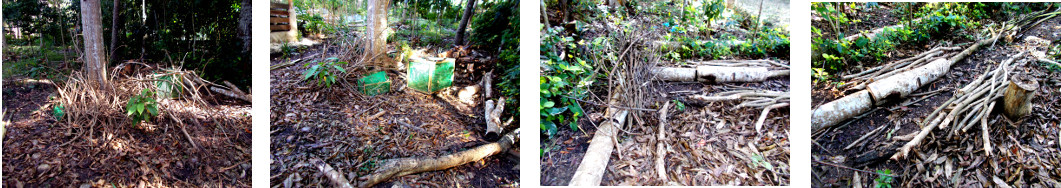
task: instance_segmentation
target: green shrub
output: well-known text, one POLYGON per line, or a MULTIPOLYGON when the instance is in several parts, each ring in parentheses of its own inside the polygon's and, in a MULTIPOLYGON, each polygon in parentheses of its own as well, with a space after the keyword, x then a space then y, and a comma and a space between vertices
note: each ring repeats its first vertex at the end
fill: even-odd
POLYGON ((316 34, 336 32, 333 25, 325 22, 322 16, 318 14, 306 14, 300 13, 297 18, 298 18, 298 24, 301 33, 304 37, 307 34, 316 34))
POLYGON ((154 97, 155 93, 148 89, 143 89, 140 94, 132 97, 127 103, 126 109, 127 111, 127 115, 133 118, 133 126, 137 126, 142 121, 148 121, 153 117, 159 114, 157 103, 154 97))
MULTIPOLYGON (((585 114, 576 102, 588 94, 590 85, 594 83, 593 69, 590 63, 586 61, 577 53, 561 57, 560 52, 567 49, 578 50, 577 44, 571 36, 566 36, 556 29, 551 28, 542 34, 541 52, 547 58, 541 66, 542 74, 540 78, 540 113, 541 119, 540 126, 541 132, 551 138, 558 130, 558 125, 566 125, 573 130, 578 130, 577 119, 585 114)), ((599 48, 608 46, 608 38, 600 37, 593 40, 590 44, 599 48)))
POLYGON ((890 169, 889 169, 882 170, 878 170, 876 171, 878 175, 878 177, 873 181, 876 183, 875 188, 893 188, 892 183, 894 182, 894 178, 891 176, 893 175, 891 170, 890 169))
POLYGON ((325 61, 320 61, 315 64, 306 64, 310 69, 305 70, 303 74, 303 80, 309 80, 311 77, 317 81, 318 86, 322 86, 329 87, 337 80, 337 73, 344 73, 347 71, 339 65, 347 64, 347 62, 338 62, 336 57, 327 58, 325 61))
MULTIPOLYGON (((493 72, 501 77, 501 81, 497 84, 502 96, 511 99, 515 99, 519 98, 519 76, 520 64, 519 66, 520 20, 519 18, 520 12, 518 1, 508 0, 498 2, 485 2, 478 6, 487 7, 483 13, 476 14, 471 26, 473 32, 470 33, 470 43, 482 46, 489 46, 491 50, 496 48, 499 59, 498 65, 493 72)), ((515 108, 519 106, 519 100, 506 100, 506 108, 515 108)), ((505 111, 515 116, 519 116, 519 110, 505 111)))

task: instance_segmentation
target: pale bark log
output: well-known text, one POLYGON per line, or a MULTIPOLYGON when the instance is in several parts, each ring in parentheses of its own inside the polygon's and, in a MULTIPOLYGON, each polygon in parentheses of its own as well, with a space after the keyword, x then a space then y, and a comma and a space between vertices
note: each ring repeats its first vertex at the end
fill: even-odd
POLYGON ((504 96, 498 100, 496 104, 493 100, 486 101, 485 106, 485 111, 484 116, 486 120, 486 133, 484 136, 485 140, 492 141, 497 139, 501 131, 501 120, 500 116, 504 109, 504 105, 505 101, 504 96))
POLYGON ((693 68, 661 67, 657 67, 652 70, 657 79, 665 81, 675 81, 688 82, 695 81, 711 83, 740 82, 761 82, 773 77, 782 76, 788 76, 789 70, 771 70, 765 67, 740 67, 718 66, 705 66, 707 65, 693 68))
POLYGON ((812 132, 816 132, 821 129, 827 128, 837 124, 845 120, 869 111, 873 106, 873 101, 871 95, 868 90, 863 90, 820 106, 812 111, 812 132))
POLYGON ((610 118, 601 123, 597 130, 588 147, 579 166, 572 177, 569 186, 599 186, 615 145, 614 140, 620 126, 625 122, 628 111, 621 111, 615 112, 615 109, 609 109, 607 114, 610 118))
POLYGON ((467 150, 435 158, 417 157, 390 159, 383 162, 381 166, 372 173, 358 179, 364 181, 357 187, 370 187, 394 177, 398 177, 423 172, 442 170, 447 169, 485 158, 502 152, 511 148, 513 144, 518 142, 519 129, 515 129, 496 142, 478 146, 474 148, 467 150))
POLYGON ((912 93, 925 84, 932 82, 948 72, 952 61, 944 59, 938 59, 924 66, 900 73, 869 84, 866 89, 871 95, 878 105, 883 104, 887 98, 902 98, 912 93))

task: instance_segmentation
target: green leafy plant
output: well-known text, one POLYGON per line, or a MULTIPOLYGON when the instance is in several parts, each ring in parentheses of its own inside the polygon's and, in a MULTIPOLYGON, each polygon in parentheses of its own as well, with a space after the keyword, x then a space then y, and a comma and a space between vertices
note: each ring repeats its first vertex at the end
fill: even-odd
POLYGON ((344 73, 347 71, 340 66, 348 63, 337 61, 338 58, 332 57, 327 59, 324 61, 320 61, 315 64, 306 64, 310 68, 303 72, 303 80, 308 80, 311 78, 316 79, 319 86, 331 87, 332 84, 336 82, 337 78, 337 73, 344 73))
POLYGON ((53 108, 52 113, 56 120, 61 120, 65 115, 65 108, 62 103, 57 103, 53 108))
POLYGON ((576 42, 573 37, 564 35, 558 30, 551 28, 542 36, 541 51, 547 59, 541 65, 543 69, 540 79, 540 113, 541 119, 540 126, 542 133, 552 137, 558 130, 558 125, 566 125, 573 130, 578 130, 577 120, 585 114, 576 101, 589 93, 589 86, 593 84, 595 80, 591 63, 583 59, 583 56, 577 53, 580 44, 591 49, 601 49, 610 46, 609 40, 604 37, 598 37, 589 42, 576 42), (569 50, 576 52, 563 57, 559 55, 561 51, 569 50))
POLYGON ((884 170, 878 170, 875 172, 879 175, 878 176, 874 181, 876 183, 875 188, 893 188, 892 183, 894 182, 894 178, 891 170, 890 169, 886 169, 884 170))
POLYGON ((149 120, 159 114, 159 110, 156 101, 154 97, 155 95, 154 91, 147 89, 143 89, 140 94, 132 97, 127 103, 126 107, 127 115, 133 118, 133 126, 137 126, 140 122, 149 120))
POLYGON ((685 104, 680 101, 676 99, 674 99, 671 101, 675 103, 676 110, 677 109, 679 111, 684 111, 686 107, 685 104))

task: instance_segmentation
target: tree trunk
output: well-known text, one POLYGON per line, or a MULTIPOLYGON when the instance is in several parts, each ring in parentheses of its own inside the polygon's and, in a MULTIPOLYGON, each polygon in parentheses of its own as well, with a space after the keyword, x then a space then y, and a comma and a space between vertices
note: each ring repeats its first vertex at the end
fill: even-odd
POLYGON ((238 30, 239 32, 239 36, 242 40, 243 43, 242 48, 243 53, 250 52, 252 43, 251 39, 252 31, 251 33, 252 15, 252 5, 250 0, 242 0, 241 3, 239 22, 238 30))
POLYGON ((1013 75, 1010 80, 1012 80, 1004 93, 1004 104, 1003 102, 1004 109, 1004 113, 1011 119, 1015 120, 1030 113, 1031 111, 1031 101, 1034 97, 1034 93, 1038 86, 1038 82, 1032 78, 1026 75, 1013 75))
POLYGON ((368 48, 367 55, 371 56, 370 62, 376 62, 375 58, 386 52, 386 36, 385 31, 387 28, 387 10, 391 0, 370 0, 368 3, 368 22, 366 32, 368 48))
POLYGON ((116 49, 118 45, 118 41, 119 19, 119 11, 120 13, 119 4, 119 0, 113 0, 112 15, 112 22, 110 50, 109 49, 110 57, 110 61, 117 61, 117 56, 116 49))
POLYGON ((468 0, 467 3, 466 7, 461 19, 457 33, 456 44, 457 45, 463 45, 464 43, 465 36, 467 25, 470 19, 473 15, 476 3, 476 0, 468 0))
POLYGON ((83 70, 87 79, 101 88, 106 85, 106 66, 104 58, 105 53, 103 43, 102 32, 100 0, 81 0, 81 12, 84 43, 85 45, 83 70))

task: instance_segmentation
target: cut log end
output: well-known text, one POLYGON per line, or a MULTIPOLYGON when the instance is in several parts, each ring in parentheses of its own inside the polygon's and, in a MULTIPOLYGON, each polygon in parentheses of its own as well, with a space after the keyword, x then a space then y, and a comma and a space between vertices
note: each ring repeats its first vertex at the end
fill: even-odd
POLYGON ((1027 75, 1021 74, 1016 74, 1011 77, 1011 81, 1004 94, 1004 103, 1003 103, 1005 115, 1013 120, 1024 116, 1030 114, 1031 110, 1031 101, 1034 97, 1034 93, 1038 86, 1038 82, 1033 78, 1027 75))

